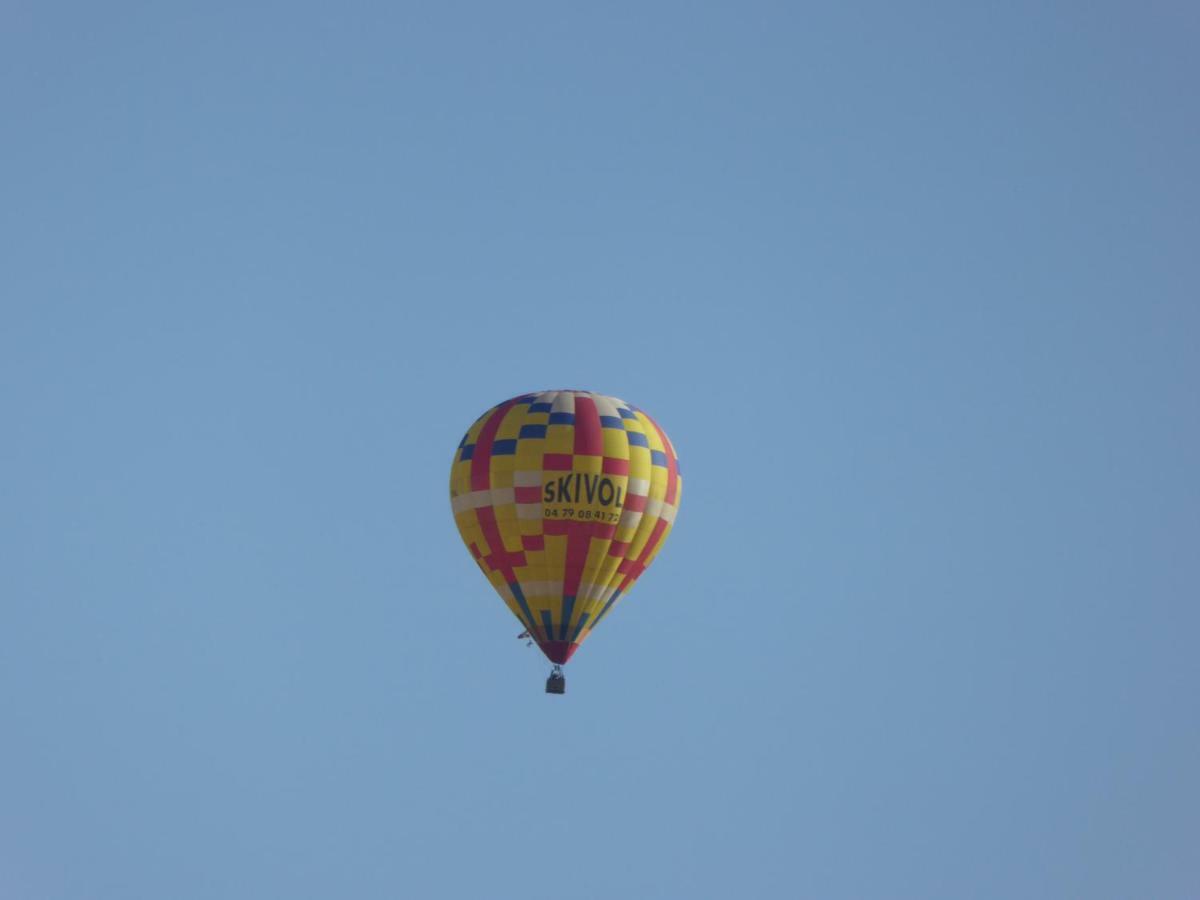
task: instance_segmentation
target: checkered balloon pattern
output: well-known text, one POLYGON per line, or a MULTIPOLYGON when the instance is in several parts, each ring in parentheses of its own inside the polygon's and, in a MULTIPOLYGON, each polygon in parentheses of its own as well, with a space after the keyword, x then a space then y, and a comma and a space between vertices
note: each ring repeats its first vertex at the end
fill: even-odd
POLYGON ((666 434, 646 413, 616 398, 583 391, 548 391, 515 397, 488 410, 471 426, 456 450, 450 478, 451 506, 461 537, 489 581, 552 662, 563 664, 653 561, 671 529, 680 501, 682 482, 676 453, 666 434))

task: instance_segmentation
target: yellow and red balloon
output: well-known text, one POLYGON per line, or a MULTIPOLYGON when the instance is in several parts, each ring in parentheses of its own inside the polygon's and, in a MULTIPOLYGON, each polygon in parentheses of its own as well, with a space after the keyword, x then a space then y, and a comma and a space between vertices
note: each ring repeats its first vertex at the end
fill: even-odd
POLYGON ((494 406, 473 424, 456 449, 450 480, 451 505, 461 537, 491 584, 552 663, 564 664, 656 557, 672 527, 680 501, 682 482, 676 453, 667 435, 645 412, 617 398, 584 391, 547 391, 522 395, 494 406))

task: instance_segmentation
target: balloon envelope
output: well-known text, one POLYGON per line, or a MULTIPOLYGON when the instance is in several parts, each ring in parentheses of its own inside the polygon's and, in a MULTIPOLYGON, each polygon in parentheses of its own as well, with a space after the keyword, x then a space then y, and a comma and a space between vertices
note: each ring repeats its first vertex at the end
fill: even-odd
POLYGON ((522 395, 494 406, 470 427, 455 453, 450 482, 451 505, 460 535, 491 584, 552 662, 563 664, 653 561, 671 529, 680 501, 682 485, 676 452, 663 430, 644 412, 616 398, 583 391, 548 391, 522 395))

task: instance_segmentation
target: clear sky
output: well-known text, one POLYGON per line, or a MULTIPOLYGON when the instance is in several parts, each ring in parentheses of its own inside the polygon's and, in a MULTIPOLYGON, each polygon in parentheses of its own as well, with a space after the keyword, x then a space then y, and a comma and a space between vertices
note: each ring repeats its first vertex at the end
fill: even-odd
POLYGON ((832 4, 738 3, 67 3, 9 0, 0 16, 0 897, 21 900, 489 898, 1168 898, 1200 897, 1200 549, 1200 111, 1200 7, 1193 3, 832 4), (522 391, 580 386, 624 398, 654 414, 678 447, 687 484, 677 527, 655 565, 570 663, 565 698, 542 693, 548 665, 482 578, 456 534, 448 506, 448 466, 461 433, 486 407, 522 391))

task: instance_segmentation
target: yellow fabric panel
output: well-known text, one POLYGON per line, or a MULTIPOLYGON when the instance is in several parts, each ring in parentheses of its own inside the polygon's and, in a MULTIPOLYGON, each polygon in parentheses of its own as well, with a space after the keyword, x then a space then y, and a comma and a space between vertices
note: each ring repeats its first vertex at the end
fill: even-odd
POLYGON ((555 424, 547 426, 547 436, 545 440, 544 452, 549 453, 569 454, 573 452, 574 443, 574 426, 562 424, 555 424))

